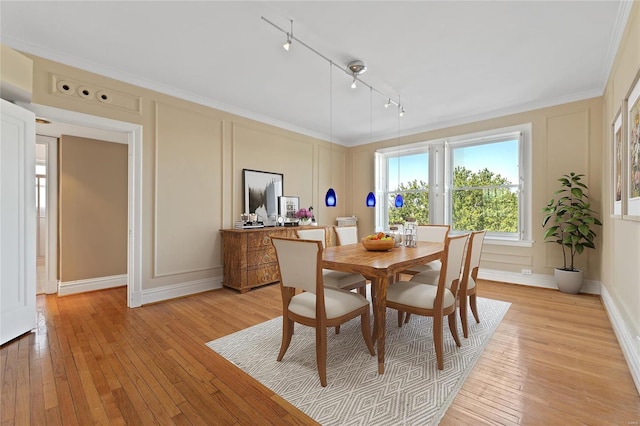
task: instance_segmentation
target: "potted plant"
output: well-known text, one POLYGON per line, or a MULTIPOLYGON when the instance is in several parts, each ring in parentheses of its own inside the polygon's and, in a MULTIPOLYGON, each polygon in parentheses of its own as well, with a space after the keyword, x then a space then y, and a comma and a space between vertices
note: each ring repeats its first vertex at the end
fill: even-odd
POLYGON ((581 254, 585 248, 595 249, 594 240, 596 235, 592 228, 596 225, 602 225, 587 201, 588 197, 588 187, 579 180, 585 175, 572 172, 558 179, 562 186, 554 194, 558 198, 552 198, 542 210, 544 217, 542 223, 543 228, 550 222, 551 225, 544 234, 544 242, 554 242, 561 245, 564 263, 562 268, 556 268, 554 274, 559 289, 566 293, 578 294, 583 284, 583 271, 574 268, 574 258, 576 254, 581 254))

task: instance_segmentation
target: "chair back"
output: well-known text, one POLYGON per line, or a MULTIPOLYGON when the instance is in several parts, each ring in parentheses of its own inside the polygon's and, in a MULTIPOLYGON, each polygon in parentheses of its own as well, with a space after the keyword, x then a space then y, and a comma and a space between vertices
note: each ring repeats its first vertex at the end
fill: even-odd
POLYGON ((450 229, 450 225, 418 225, 416 229, 416 235, 417 241, 429 242, 433 242, 444 243, 448 235, 450 229))
POLYGON ((442 266, 439 278, 439 293, 443 287, 448 288, 455 296, 458 289, 464 254, 468 238, 468 234, 465 234, 447 238, 445 242, 445 250, 442 259, 442 266))
POLYGON ((358 237, 358 231, 357 226, 334 226, 336 237, 336 245, 342 245, 355 244, 359 242, 358 237))
POLYGON ((474 281, 477 279, 478 270, 483 246, 484 239, 486 235, 486 230, 476 231, 472 232, 469 238, 468 247, 463 272, 461 288, 465 292, 468 286, 468 281, 471 277, 474 281))
POLYGON ((318 241, 322 241, 322 248, 326 247, 325 246, 325 228, 318 227, 320 228, 295 229, 296 236, 300 239, 304 239, 318 241))
POLYGON ((277 237, 271 237, 272 243, 275 249, 280 275, 280 282, 282 287, 288 287, 300 289, 315 294, 322 291, 322 271, 321 267, 322 245, 319 241, 277 237))

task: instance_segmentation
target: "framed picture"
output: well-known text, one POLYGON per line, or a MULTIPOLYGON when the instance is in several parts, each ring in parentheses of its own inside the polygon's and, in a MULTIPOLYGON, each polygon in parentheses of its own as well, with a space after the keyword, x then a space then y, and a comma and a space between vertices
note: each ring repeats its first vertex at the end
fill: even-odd
POLYGON ((640 69, 633 83, 626 99, 626 113, 627 113, 625 126, 627 127, 626 135, 627 139, 626 156, 626 178, 627 196, 625 212, 623 218, 629 220, 636 220, 640 221, 640 69))
POLYGON ((617 113, 612 126, 612 179, 612 206, 611 211, 612 217, 620 219, 622 218, 622 198, 624 191, 623 184, 624 170, 623 172, 624 158, 624 134, 622 126, 622 118, 621 109, 617 113))
POLYGON ((283 174, 260 171, 247 169, 243 169, 244 203, 244 213, 254 213, 258 215, 258 221, 267 222, 271 218, 275 219, 278 213, 278 197, 282 196, 283 190, 283 174))
POLYGON ((279 215, 284 217, 289 220, 295 220, 295 214, 299 208, 299 197, 289 196, 280 196, 279 199, 279 215))

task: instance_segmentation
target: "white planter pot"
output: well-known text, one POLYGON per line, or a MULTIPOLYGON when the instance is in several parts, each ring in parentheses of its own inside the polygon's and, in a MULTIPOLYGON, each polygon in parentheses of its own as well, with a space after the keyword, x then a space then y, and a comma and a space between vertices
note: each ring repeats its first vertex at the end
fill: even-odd
POLYGON ((572 294, 578 294, 583 286, 583 270, 573 271, 569 271, 558 268, 556 268, 554 272, 554 276, 558 287, 561 292, 572 294))

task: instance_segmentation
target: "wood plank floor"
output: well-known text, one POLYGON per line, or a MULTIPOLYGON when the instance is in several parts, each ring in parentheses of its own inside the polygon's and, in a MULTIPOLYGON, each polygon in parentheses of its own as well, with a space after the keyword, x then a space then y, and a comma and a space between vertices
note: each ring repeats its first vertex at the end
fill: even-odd
MULTIPOLYGON (((271 285, 241 295, 232 290, 223 289, 134 309, 126 309, 126 289, 122 288, 64 297, 38 296, 38 327, 34 331, 0 347, 0 425, 180 424, 209 425, 316 424, 312 420, 206 347, 206 342, 280 315, 281 305, 278 285, 271 285)), ((482 281, 478 284, 480 296, 512 302, 511 307, 442 421, 443 425, 519 424, 528 425, 640 425, 640 399, 599 297, 588 295, 567 295, 551 290, 482 281)))

